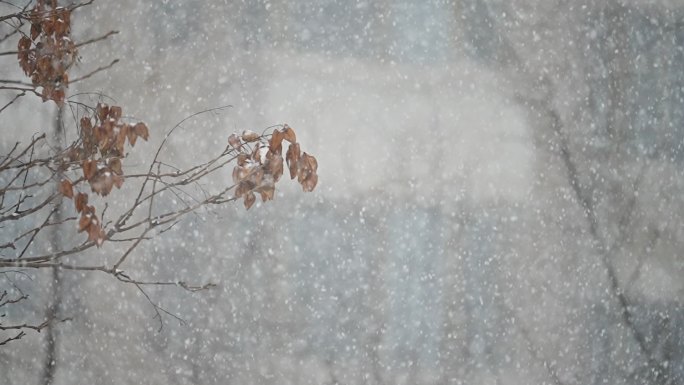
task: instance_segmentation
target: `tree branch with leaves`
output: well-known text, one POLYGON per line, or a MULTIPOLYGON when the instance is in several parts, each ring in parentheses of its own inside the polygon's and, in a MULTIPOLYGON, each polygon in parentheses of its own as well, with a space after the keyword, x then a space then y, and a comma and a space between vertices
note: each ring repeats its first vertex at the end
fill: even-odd
MULTIPOLYGON (((0 274, 10 283, 12 274, 29 275, 31 270, 42 269, 105 273, 121 283, 134 286, 151 304, 161 325, 162 314, 173 315, 153 302, 144 290, 146 286, 177 286, 190 292, 210 288, 212 284, 189 284, 185 282, 147 280, 137 277, 136 271, 128 271, 127 267, 141 244, 167 232, 189 214, 226 204, 241 199, 248 210, 260 195, 263 202, 274 199, 276 187, 287 165, 291 180, 297 178, 304 191, 312 191, 318 183, 316 158, 300 150, 294 129, 286 124, 272 126, 260 133, 247 130, 226 136, 226 145, 223 150, 187 167, 177 167, 163 157, 170 139, 181 125, 200 115, 219 112, 228 107, 219 107, 198 112, 180 122, 166 133, 142 172, 130 171, 126 161, 130 154, 140 148, 140 141, 146 141, 157 133, 143 122, 126 118, 122 106, 105 104, 101 99, 94 105, 82 101, 78 95, 69 95, 69 72, 78 55, 78 47, 110 38, 116 31, 79 43, 71 39, 71 26, 74 10, 92 3, 92 1, 61 7, 56 0, 38 0, 16 12, 0 16, 0 20, 11 28, 3 42, 16 38, 17 51, 7 50, 1 54, 6 58, 13 58, 30 81, 1 81, 3 90, 16 93, 0 111, 11 115, 14 101, 26 95, 39 96, 44 103, 53 103, 59 108, 68 108, 74 119, 64 135, 73 139, 64 146, 55 146, 47 132, 37 132, 28 143, 16 142, 0 154, 0 226, 3 230, 0 242, 0 274), (62 248, 41 241, 48 229, 60 229, 64 235, 62 248), (232 179, 220 184, 216 191, 207 191, 204 182, 222 180, 221 173, 233 167, 232 179), (85 239, 77 237, 72 233, 85 233, 85 239), (54 215, 61 206, 64 215, 54 215), (107 253, 97 253, 98 249, 106 247, 107 253)), ((46 318, 33 323, 28 320, 15 324, 6 323, 0 316, 0 346, 19 340, 29 331, 40 331, 55 320, 46 318)), ((0 314, 10 306, 19 306, 30 298, 13 283, 14 290, 0 291, 0 314)), ((76 79, 84 79, 110 67, 102 67, 76 79)))

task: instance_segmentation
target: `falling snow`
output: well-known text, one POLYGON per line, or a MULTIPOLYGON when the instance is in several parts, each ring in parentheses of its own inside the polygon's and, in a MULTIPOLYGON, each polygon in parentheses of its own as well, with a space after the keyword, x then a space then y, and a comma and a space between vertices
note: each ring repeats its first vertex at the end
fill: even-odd
MULTIPOLYGON (((0 308, 0 320, 40 319, 57 286, 61 300, 55 334, 57 350, 54 384, 475 384, 684 384, 684 203, 684 2, 663 0, 567 1, 529 0, 479 0, 107 1, 99 0, 73 13, 73 38, 77 43, 118 29, 118 35, 81 48, 74 72, 81 75, 120 59, 112 68, 69 86, 69 94, 98 92, 126 107, 126 115, 147 122, 151 141, 135 145, 150 152, 178 122, 198 111, 231 104, 219 114, 204 114, 187 122, 168 141, 167 161, 187 166, 226 146, 228 134, 288 123, 318 160, 317 190, 304 194, 297 184, 278 185, 273 202, 257 203, 247 212, 241 203, 202 209, 166 231, 156 229, 122 270, 147 280, 216 286, 192 294, 178 286, 153 286, 145 290, 153 302, 167 311, 159 315, 139 290, 98 272, 62 272, 56 285, 51 272, 26 269, 19 275, 0 267, 0 292, 22 288, 34 302, 0 308)), ((43 384, 47 334, 28 331, 25 338, 0 347, 0 384, 43 384)), ((3 113, 0 160, 14 145, 52 124, 53 108, 27 97, 3 113)), ((197 194, 231 180, 230 169, 187 191, 197 194)), ((15 56, 5 56, 1 78, 21 78, 15 56)), ((131 171, 145 168, 144 153, 131 151, 124 163, 131 171)), ((121 194, 112 194, 109 211, 127 203, 125 184, 121 194)), ((0 234, 17 230, 10 220, 0 223, 0 234)), ((11 1, 0 4, 4 13, 25 2, 11 1)), ((82 254, 66 262, 87 263, 92 254, 82 254)), ((166 197, 169 207, 176 207, 185 197, 166 197)), ((3 45, 3 51, 16 50, 16 40, 3 45)), ((12 30, 2 25, 1 37, 12 30)))

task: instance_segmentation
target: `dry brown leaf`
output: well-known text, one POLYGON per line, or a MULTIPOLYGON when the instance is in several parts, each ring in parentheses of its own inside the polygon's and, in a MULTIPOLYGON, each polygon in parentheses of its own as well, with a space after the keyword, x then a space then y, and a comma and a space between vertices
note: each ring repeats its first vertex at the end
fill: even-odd
POLYGON ((74 200, 76 209, 76 211, 80 213, 82 211, 83 211, 86 206, 88 202, 88 195, 84 193, 77 193, 74 200))
POLYGON ((99 248, 103 243, 106 236, 103 229, 101 227, 97 218, 93 217, 91 223, 87 228, 88 236, 88 240, 94 242, 99 248))
POLYGON ((46 56, 41 56, 36 62, 36 69, 41 73, 45 75, 45 77, 50 77, 52 70, 52 60, 50 57, 46 56))
POLYGON ((261 156, 261 143, 256 143, 256 144, 253 149, 251 156, 251 159, 255 162, 260 164, 262 163, 261 156))
POLYGON ((273 186, 269 186, 271 187, 266 187, 258 189, 262 199, 262 202, 265 202, 269 200, 273 200, 275 191, 275 187, 273 186))
POLYGON ((91 134, 92 128, 92 123, 90 118, 85 116, 81 118, 80 123, 81 131, 81 135, 87 135, 91 134))
POLYGON ((122 114, 122 108, 119 106, 111 106, 109 110, 109 118, 114 120, 115 122, 119 120, 121 118, 122 114))
POLYGON ((301 184, 304 192, 310 192, 314 190, 316 186, 318 181, 318 177, 317 174, 313 173, 308 176, 301 184))
POLYGON ((271 152, 276 153, 281 153, 282 151, 282 142, 284 138, 284 134, 279 130, 275 129, 270 139, 269 144, 269 148, 271 152))
POLYGON ((78 227, 78 232, 82 232, 83 231, 87 228, 89 227, 91 220, 91 215, 89 214, 84 214, 86 213, 82 214, 79 220, 78 227))
POLYGON ((299 160, 298 165, 298 181, 302 186, 303 190, 307 192, 313 191, 316 186, 318 181, 317 170, 318 165, 316 158, 304 152, 299 160))
POLYGON ((54 21, 55 34, 59 36, 63 36, 67 34, 69 27, 62 19, 58 19, 54 21))
POLYGON ((257 186, 261 184, 265 174, 263 167, 258 166, 252 169, 249 175, 249 181, 253 183, 256 187, 257 186))
MULTIPOLYGON (((52 89, 48 85, 44 86, 42 91, 41 93, 41 97, 43 101, 47 101, 48 100, 52 89)), ((40 85, 38 84, 36 84, 36 85, 40 85)), ((35 85, 35 81, 34 83, 35 85)))
POLYGON ((35 40, 42 31, 41 25, 37 23, 33 23, 32 22, 30 31, 31 39, 34 40, 35 40))
POLYGON ((124 182, 124 177, 120 175, 113 175, 112 179, 115 187, 116 186, 119 190, 120 189, 124 182))
POLYGON ((311 170, 315 173, 317 170, 318 166, 317 161, 315 157, 304 152, 301 157, 304 163, 306 163, 311 170))
POLYGON ((286 155, 286 159, 290 174, 292 180, 297 176, 297 167, 298 161, 301 155, 299 143, 292 143, 288 148, 286 155))
POLYGON ((95 111, 98 118, 100 122, 104 122, 106 119, 109 113, 109 108, 107 104, 102 103, 98 103, 95 111))
POLYGON ((241 181, 238 185, 235 190, 235 197, 241 197, 246 194, 248 193, 255 187, 253 183, 249 181, 241 181))
POLYGON ((66 8, 61 8, 59 11, 59 17, 66 23, 70 25, 70 22, 71 10, 66 8))
POLYGON ((91 191, 104 197, 108 195, 111 191, 114 185, 113 173, 107 169, 103 169, 98 172, 96 176, 88 181, 91 187, 91 191))
POLYGON ((242 153, 237 156, 237 163, 239 166, 243 166, 246 165, 249 158, 250 157, 246 154, 242 153))
MULTIPOLYGON (((20 51, 18 54, 19 61, 20 67, 26 75, 27 75, 31 74, 32 70, 31 65, 29 62, 29 55, 27 51, 20 51)), ((35 81, 31 83, 35 84, 35 81)))
POLYGON ((275 183, 279 180, 283 173, 283 159, 281 155, 272 153, 269 151, 267 155, 267 161, 266 166, 268 173, 273 176, 275 183))
POLYGON ((256 170, 256 164, 252 163, 247 163, 243 166, 235 166, 233 173, 233 182, 238 183, 242 181, 247 179, 251 179, 256 170))
POLYGON ((255 191, 259 192, 262 198, 262 201, 272 200, 274 196, 275 190, 275 184, 274 179, 272 175, 266 174, 262 181, 259 185, 255 190, 255 191))
POLYGON ((238 165, 233 168, 232 177, 233 183, 236 184, 240 182, 240 168, 243 166, 238 165))
POLYGON ((18 45, 18 50, 21 51, 25 51, 30 49, 32 42, 30 38, 26 36, 22 36, 19 40, 18 45))
POLYGON ((89 227, 93 220, 93 217, 97 223, 97 220, 95 210, 96 209, 92 206, 87 205, 83 207, 79 221, 78 228, 78 232, 81 232, 85 230, 89 227))
POLYGON ((59 184, 59 192, 66 197, 72 199, 74 195, 73 192, 73 186, 72 184, 69 180, 65 179, 59 184))
POLYGON ((260 135, 257 133, 250 130, 244 130, 242 134, 242 140, 246 142, 253 142, 259 139, 260 135))
POLYGON ((228 143, 234 148, 238 150, 240 149, 242 144, 239 137, 235 132, 228 137, 228 143))
POLYGON ((296 143, 296 135, 294 131, 291 127, 286 124, 285 123, 282 129, 281 128, 283 135, 284 139, 291 143, 292 144, 296 143))
POLYGON ((304 152, 301 156, 298 162, 298 182, 301 183, 313 173, 315 173, 317 169, 317 163, 316 158, 304 152))
POLYGON ((97 161, 95 160, 84 160, 82 166, 83 171, 84 175, 85 180, 89 180, 93 178, 97 171, 97 161))
POLYGON ((52 99, 59 107, 63 106, 65 98, 65 94, 64 90, 60 88, 61 89, 56 89, 51 92, 50 99, 52 99))
POLYGON ((132 147, 134 147, 137 140, 137 135, 134 129, 133 128, 129 128, 127 132, 127 136, 129 143, 132 147))
POLYGON ((53 22, 47 20, 43 20, 42 25, 44 32, 47 35, 51 35, 53 34, 55 29, 54 26, 53 22))
POLYGON ((112 139, 114 136, 115 123, 109 119, 104 122, 101 125, 104 131, 104 135, 109 139, 112 139))
POLYGON ((144 123, 140 122, 134 126, 134 130, 137 136, 141 137, 142 138, 146 141, 148 140, 149 134, 147 126, 144 123))
POLYGON ((112 172, 117 175, 123 175, 122 164, 121 160, 118 158, 110 158, 108 161, 108 166, 112 172))
POLYGON ((254 193, 252 192, 250 192, 246 194, 244 198, 244 204, 246 208, 247 209, 248 209, 255 203, 256 199, 256 197, 254 193))
POLYGON ((102 126, 98 125, 98 126, 93 127, 92 134, 92 136, 95 141, 95 142, 99 144, 105 137, 105 131, 102 126))
POLYGON ((67 155, 66 157, 69 162, 74 162, 80 159, 80 154, 81 152, 79 148, 71 148, 67 151, 67 155))

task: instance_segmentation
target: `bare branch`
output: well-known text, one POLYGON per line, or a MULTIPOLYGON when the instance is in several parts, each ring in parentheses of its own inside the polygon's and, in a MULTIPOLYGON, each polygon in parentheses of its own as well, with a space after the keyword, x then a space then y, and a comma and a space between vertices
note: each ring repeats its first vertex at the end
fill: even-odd
MULTIPOLYGON (((0 108, 1 113, 23 96, 33 94, 45 101, 52 101, 62 108, 65 101, 69 103, 75 124, 72 132, 63 131, 59 139, 76 137, 68 147, 59 140, 47 140, 45 134, 34 136, 28 144, 17 143, 0 158, 0 225, 7 222, 0 250, 8 255, 0 255, 0 273, 10 280, 6 273, 25 271, 7 269, 49 269, 53 271, 102 272, 126 285, 133 285, 151 304, 162 329, 164 316, 173 317, 181 323, 186 322, 153 301, 146 291, 149 286, 175 286, 189 292, 207 290, 215 284, 195 285, 180 281, 136 280, 121 270, 134 256, 134 251, 145 241, 168 232, 186 216, 213 205, 228 203, 240 198, 234 192, 237 184, 225 184, 215 188, 201 186, 204 180, 225 169, 240 156, 255 158, 250 160, 255 167, 245 177, 253 177, 258 171, 271 177, 276 173, 266 169, 267 160, 260 161, 258 150, 251 154, 252 146, 269 147, 269 135, 256 136, 237 148, 228 145, 205 160, 184 168, 173 166, 161 159, 173 133, 193 118, 205 114, 215 114, 231 106, 223 106, 200 111, 181 120, 166 133, 150 162, 145 164, 148 173, 126 174, 123 169, 127 151, 139 138, 146 141, 149 135, 147 126, 142 121, 132 125, 120 106, 110 106, 100 103, 94 107, 66 95, 65 84, 61 84, 73 62, 68 60, 49 70, 37 70, 35 55, 40 54, 38 45, 50 40, 49 31, 60 30, 60 42, 69 41, 69 51, 64 56, 75 60, 75 48, 103 41, 119 32, 111 31, 101 36, 73 44, 69 34, 70 28, 48 28, 36 23, 35 12, 57 12, 52 2, 45 11, 39 6, 29 11, 29 3, 19 11, 0 18, 14 29, 1 39, 21 35, 19 47, 23 54, 19 56, 22 71, 30 73, 31 83, 20 80, 0 80, 0 90, 16 92, 9 102, 0 108), (54 247, 38 242, 48 228, 76 222, 79 231, 87 233, 88 241, 52 242, 54 247), (135 183, 135 198, 110 209, 106 201, 99 218, 95 210, 103 204, 88 197, 104 198, 124 183, 124 177, 127 183, 135 183), (96 257, 86 264, 78 258, 66 258, 80 255, 109 241, 127 243, 113 255, 96 257), (64 208, 61 201, 76 209, 77 216, 55 215, 64 208), (27 23, 33 23, 31 35, 24 30, 27 23), (167 203, 168 196, 173 198, 172 205, 167 203)), ((57 321, 49 311, 47 320, 37 326, 28 322, 7 326, 0 324, 0 329, 20 332, 1 341, 0 345, 21 339, 27 330, 40 331, 57 321)), ((270 188, 282 174, 282 141, 286 134, 284 130, 281 139, 268 156, 280 161, 279 174, 272 178, 270 188)), ((0 293, 0 308, 28 299, 15 284, 21 295, 11 298, 6 293, 0 293)), ((117 63, 118 59, 74 79, 70 83, 82 81, 110 68, 117 63)), ((90 0, 68 6, 67 10, 75 10, 94 2, 90 0)), ((261 186, 248 185, 244 190, 251 195, 261 186)), ((263 201, 273 198, 274 186, 268 195, 262 195, 263 201)), ((19 51, 4 51, 0 56, 16 55, 19 51)), ((286 140, 295 142, 294 130, 286 140)), ((51 60, 43 62, 53 63, 53 57, 43 56, 51 60)), ((50 18, 39 22, 50 23, 50 18)))
POLYGON ((18 332, 15 336, 7 338, 7 339, 0 341, 0 346, 5 345, 13 341, 14 341, 18 340, 22 338, 27 334, 23 331, 18 332))
POLYGON ((70 83, 75 83, 86 79, 98 73, 106 70, 112 67, 117 63, 119 62, 119 59, 115 59, 108 65, 99 67, 96 69, 87 74, 77 78, 70 81, 70 83))
POLYGON ((162 314, 165 314, 174 318, 182 325, 186 325, 186 321, 174 314, 165 309, 154 302, 140 284, 133 282, 133 283, 137 288, 143 295, 152 307, 155 313, 154 319, 158 319, 159 323, 159 327, 158 331, 160 332, 163 328, 163 321, 162 314))
MULTIPOLYGON (((77 48, 90 44, 98 42, 106 39, 110 37, 119 33, 119 31, 111 30, 113 31, 110 31, 104 35, 91 39, 85 41, 77 44, 76 45, 77 48)), ((113 62, 110 66, 114 64, 113 62)), ((118 59, 114 61, 118 61, 118 59)))
POLYGON ((0 113, 1 113, 7 108, 15 102, 21 97, 25 96, 26 95, 26 91, 23 91, 19 93, 1 108, 0 109, 0 113))

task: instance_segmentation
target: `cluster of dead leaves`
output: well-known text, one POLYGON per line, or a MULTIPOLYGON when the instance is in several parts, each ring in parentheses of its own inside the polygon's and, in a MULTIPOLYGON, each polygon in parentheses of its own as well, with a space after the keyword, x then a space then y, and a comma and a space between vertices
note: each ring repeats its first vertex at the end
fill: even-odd
MULTIPOLYGON (((126 140, 133 147, 139 137, 147 141, 149 135, 147 126, 143 123, 131 125, 122 121, 122 108, 101 103, 95 108, 93 116, 82 116, 79 125, 79 140, 69 149, 62 170, 73 169, 72 165, 78 165, 84 176, 73 181, 65 179, 60 182, 59 190, 62 195, 74 201, 77 212, 81 214, 78 226, 79 232, 87 232, 89 240, 100 246, 105 241, 105 233, 94 206, 88 204, 88 193, 75 191, 81 183, 87 183, 93 193, 104 197, 110 193, 114 186, 120 189, 124 181, 124 174, 121 160, 125 156, 124 147, 126 140)), ((56 0, 38 0, 27 16, 30 26, 30 33, 21 37, 18 43, 18 57, 20 66, 26 75, 30 77, 34 88, 42 87, 42 101, 52 100, 60 106, 64 104, 69 80, 67 72, 76 59, 77 55, 76 45, 71 39, 71 10, 63 7, 59 7, 56 0)))
POLYGON ((228 141, 234 150, 238 151, 237 162, 232 174, 234 183, 236 184, 235 197, 244 199, 244 205, 248 209, 256 202, 255 192, 259 194, 264 202, 273 199, 275 192, 275 185, 280 179, 284 173, 283 146, 283 141, 290 142, 285 156, 291 179, 297 178, 304 191, 312 192, 318 182, 317 169, 318 165, 315 157, 301 151, 293 129, 286 124, 279 128, 275 129, 269 138, 248 130, 239 135, 235 133, 229 136, 228 141))
POLYGON ((80 133, 81 145, 78 156, 82 158, 93 157, 99 153, 101 158, 124 157, 124 146, 127 140, 131 146, 135 146, 138 137, 148 140, 149 134, 147 126, 141 122, 134 124, 129 124, 121 120, 122 114, 122 108, 118 106, 109 106, 103 103, 99 103, 95 109, 95 113, 93 117, 85 116, 80 119, 80 133))
POLYGON ((59 191, 66 197, 73 200, 75 205, 76 211, 81 214, 78 224, 78 232, 86 232, 88 235, 88 240, 96 243, 99 248, 107 237, 105 233, 100 220, 96 214, 96 210, 94 206, 88 204, 88 196, 86 193, 78 192, 74 193, 74 186, 70 181, 65 179, 59 184, 59 191))
MULTIPOLYGON (((78 232, 87 232, 89 241, 95 242, 98 247, 105 241, 106 235, 94 206, 88 204, 89 195, 81 190, 83 185, 88 184, 92 193, 105 197, 112 191, 113 187, 121 188, 124 181, 122 160, 125 156, 125 143, 133 147, 139 137, 147 141, 149 134, 147 126, 143 123, 129 124, 122 121, 122 108, 99 103, 91 116, 83 116, 79 123, 79 139, 67 152, 62 170, 82 170, 82 177, 61 180, 58 191, 65 197, 72 200, 79 215, 78 232)), ((237 164, 233 171, 233 180, 236 185, 235 196, 244 199, 244 205, 248 209, 254 204, 258 193, 263 201, 272 200, 275 194, 275 185, 283 175, 285 160, 292 180, 296 177, 305 192, 313 191, 318 181, 316 158, 301 151, 294 130, 286 124, 269 135, 262 135, 246 130, 241 135, 233 134, 229 137, 229 144, 237 154, 237 164), (290 143, 283 160, 283 141, 290 143)), ((58 6, 57 0, 38 0, 26 18, 31 24, 29 35, 23 33, 18 43, 18 58, 20 66, 35 88, 42 88, 41 94, 43 101, 52 100, 60 106, 64 104, 69 81, 67 72, 77 57, 77 46, 71 39, 71 10, 58 6)))
POLYGON ((118 106, 109 106, 100 102, 95 109, 92 117, 88 116, 82 117, 80 121, 79 140, 76 146, 69 149, 67 158, 70 164, 78 164, 84 176, 73 183, 66 179, 61 182, 59 189, 64 196, 74 200, 76 209, 81 215, 79 222, 79 232, 87 231, 89 240, 96 242, 99 246, 104 240, 104 232, 92 206, 87 205, 88 195, 82 192, 74 193, 74 184, 78 185, 81 182, 87 182, 92 192, 101 196, 106 196, 112 191, 113 187, 121 188, 124 181, 124 174, 122 166, 122 159, 125 155, 124 146, 127 140, 130 146, 134 146, 138 137, 147 140, 149 136, 148 128, 144 123, 140 122, 133 125, 121 121, 122 109, 118 106))
POLYGON ((30 77, 33 85, 37 87, 42 87, 42 94, 43 101, 52 100, 61 106, 64 102, 66 96, 65 92, 69 82, 67 71, 77 58, 76 44, 71 40, 71 10, 58 6, 56 0, 47 1, 39 0, 29 14, 28 19, 31 25, 29 35, 23 35, 18 41, 18 57, 20 66, 26 75, 30 77))

